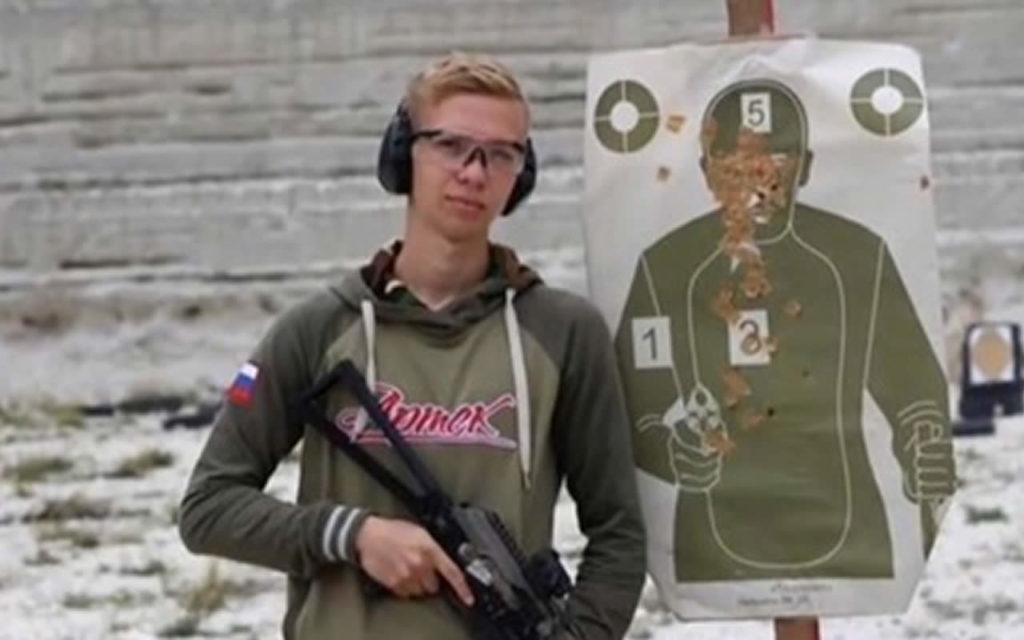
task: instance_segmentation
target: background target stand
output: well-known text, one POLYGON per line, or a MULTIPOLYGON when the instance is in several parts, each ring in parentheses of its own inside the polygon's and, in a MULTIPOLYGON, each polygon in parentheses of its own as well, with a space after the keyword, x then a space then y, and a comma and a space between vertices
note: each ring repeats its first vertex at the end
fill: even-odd
POLYGON ((1005 322, 981 322, 969 325, 965 331, 961 349, 960 396, 958 404, 959 420, 953 424, 953 433, 957 436, 989 435, 995 432, 995 416, 1006 416, 1024 413, 1024 347, 1020 324, 1005 322))

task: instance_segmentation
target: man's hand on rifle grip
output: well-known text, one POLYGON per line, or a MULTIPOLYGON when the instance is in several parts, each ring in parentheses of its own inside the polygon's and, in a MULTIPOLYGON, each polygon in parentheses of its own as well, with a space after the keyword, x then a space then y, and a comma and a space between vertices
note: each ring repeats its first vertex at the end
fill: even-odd
POLYGON ((448 583, 463 603, 472 607, 474 598, 462 571, 445 553, 424 528, 414 523, 403 520, 370 516, 365 520, 354 542, 361 568, 373 579, 399 597, 412 598, 437 594, 439 587, 438 574, 448 583))

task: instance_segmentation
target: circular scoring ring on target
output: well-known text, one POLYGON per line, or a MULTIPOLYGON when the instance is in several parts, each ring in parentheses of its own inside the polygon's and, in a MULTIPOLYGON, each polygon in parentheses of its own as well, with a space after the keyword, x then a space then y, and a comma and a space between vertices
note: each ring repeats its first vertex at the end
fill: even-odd
POLYGON ((619 80, 612 83, 603 91, 598 99, 594 115, 594 128, 597 138, 604 147, 616 153, 630 153, 638 151, 650 142, 657 131, 660 120, 658 105, 652 93, 644 85, 632 80, 619 80), (612 113, 616 106, 624 102, 629 104, 636 110, 636 120, 631 129, 624 131, 617 129, 613 123, 612 113))
POLYGON ((922 90, 912 77, 898 69, 880 68, 865 73, 857 80, 852 89, 850 101, 853 114, 858 123, 870 132, 886 137, 899 134, 910 128, 922 115, 924 108, 924 100, 922 90), (874 103, 875 92, 883 88, 889 88, 899 93, 901 100, 899 108, 889 114, 879 111, 874 103))

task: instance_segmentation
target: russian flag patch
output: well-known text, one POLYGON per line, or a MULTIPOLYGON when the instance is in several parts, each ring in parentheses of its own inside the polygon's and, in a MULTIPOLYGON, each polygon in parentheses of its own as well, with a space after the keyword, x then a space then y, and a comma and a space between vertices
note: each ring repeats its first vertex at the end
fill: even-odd
POLYGON ((250 406, 253 399, 255 384, 259 374, 259 367, 251 362, 245 362, 240 368, 232 384, 227 393, 228 398, 234 405, 246 408, 250 406))

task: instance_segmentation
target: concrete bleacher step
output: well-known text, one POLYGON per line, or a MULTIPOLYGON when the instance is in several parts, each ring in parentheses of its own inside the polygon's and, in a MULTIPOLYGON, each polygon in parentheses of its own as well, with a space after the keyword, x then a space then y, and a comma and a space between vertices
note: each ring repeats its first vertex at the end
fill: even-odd
MULTIPOLYGON (((725 32, 724 3, 683 3, 667 0, 360 0, 342 3, 301 0, 50 0, 34 3, 0 0, 0 268, 14 270, 150 268, 157 274, 169 265, 226 268, 262 261, 290 263, 362 255, 399 227, 402 201, 382 194, 373 178, 377 139, 410 72, 449 49, 484 50, 498 54, 521 75, 532 102, 543 173, 535 198, 498 232, 528 249, 581 244, 582 134, 586 63, 590 52, 718 38, 725 32)), ((1024 6, 1012 0, 860 0, 838 4, 796 0, 780 5, 780 30, 858 39, 884 39, 918 46, 924 57, 933 135, 933 181, 941 230, 1004 229, 1020 223, 1019 203, 1024 193, 1024 74, 1017 63, 1017 42, 1024 6)), ((986 245, 962 239, 943 245, 945 264, 962 263, 986 245)))

